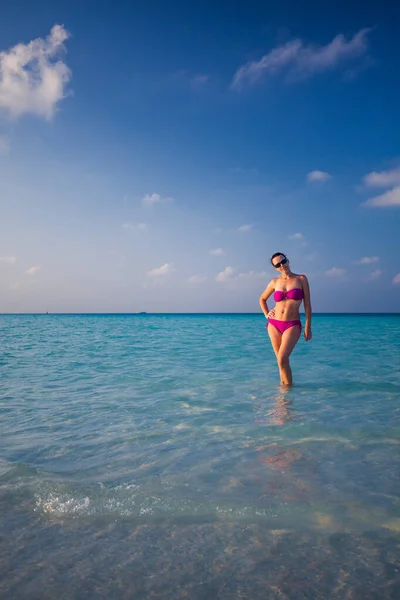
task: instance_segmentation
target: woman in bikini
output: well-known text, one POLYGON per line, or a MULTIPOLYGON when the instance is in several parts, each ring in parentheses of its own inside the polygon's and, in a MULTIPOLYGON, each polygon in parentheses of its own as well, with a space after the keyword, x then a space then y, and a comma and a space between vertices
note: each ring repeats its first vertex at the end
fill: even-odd
POLYGON ((304 301, 306 320, 304 331, 305 340, 309 341, 312 337, 311 328, 311 316, 312 312, 310 298, 310 289, 306 275, 297 275, 291 271, 289 261, 283 253, 275 253, 271 258, 271 265, 280 272, 280 277, 272 279, 260 297, 260 306, 265 316, 268 320, 267 329, 277 360, 280 374, 281 384, 286 385, 292 385, 293 379, 289 361, 289 357, 300 337, 302 329, 299 312, 300 304, 304 301), (273 293, 276 306, 272 310, 268 309, 267 300, 273 293))

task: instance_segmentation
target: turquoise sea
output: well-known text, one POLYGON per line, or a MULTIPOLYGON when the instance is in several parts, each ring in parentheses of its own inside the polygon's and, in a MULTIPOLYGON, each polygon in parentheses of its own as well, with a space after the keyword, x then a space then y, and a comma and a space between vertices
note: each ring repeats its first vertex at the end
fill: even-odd
POLYGON ((400 315, 313 315, 313 340, 307 344, 302 337, 291 358, 295 384, 290 390, 280 391, 277 368, 262 315, 4 315, 0 317, 0 598, 5 599, 230 599, 399 599, 400 595, 400 315))

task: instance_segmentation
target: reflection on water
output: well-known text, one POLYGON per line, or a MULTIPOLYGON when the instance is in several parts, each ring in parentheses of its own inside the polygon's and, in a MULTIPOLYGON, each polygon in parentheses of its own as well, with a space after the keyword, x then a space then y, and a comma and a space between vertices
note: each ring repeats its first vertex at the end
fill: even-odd
POLYGON ((255 422, 261 425, 283 425, 295 419, 295 413, 293 403, 293 389, 289 390, 282 387, 277 394, 273 395, 263 403, 258 402, 258 403, 254 405, 254 409, 259 415, 255 420, 255 422))
POLYGON ((316 495, 311 496, 313 488, 310 482, 310 472, 312 472, 311 458, 298 449, 283 449, 276 443, 260 447, 259 459, 260 463, 267 465, 267 470, 263 490, 267 499, 273 500, 279 504, 291 502, 311 502, 316 499, 316 495), (307 471, 308 479, 303 475, 307 471), (295 464, 297 468, 294 469, 295 464))
MULTIPOLYGON (((313 488, 309 480, 298 473, 312 472, 311 457, 298 448, 283 448, 281 443, 275 442, 257 447, 259 464, 266 466, 265 474, 258 480, 262 488, 263 495, 267 501, 276 503, 280 505, 290 502, 312 502, 311 493, 313 488), (297 474, 292 467, 296 464, 297 468, 297 474)), ((254 409, 258 415, 254 422, 263 426, 283 426, 291 422, 295 422, 296 412, 294 408, 296 388, 288 388, 280 385, 277 393, 272 395, 265 403, 256 403, 254 409)))
POLYGON ((260 354, 260 345, 266 344, 263 320, 253 317, 71 318, 15 319, 0 326, 3 348, 0 454, 0 597, 8 600, 157 598, 226 599, 393 599, 399 597, 400 498, 400 380, 395 349, 386 350, 385 343, 400 343, 400 321, 380 322, 379 330, 359 319, 354 340, 341 335, 341 319, 316 320, 313 345, 299 345, 292 359, 296 384, 292 389, 276 387, 275 360, 260 354), (350 360, 356 350, 358 361, 350 360))

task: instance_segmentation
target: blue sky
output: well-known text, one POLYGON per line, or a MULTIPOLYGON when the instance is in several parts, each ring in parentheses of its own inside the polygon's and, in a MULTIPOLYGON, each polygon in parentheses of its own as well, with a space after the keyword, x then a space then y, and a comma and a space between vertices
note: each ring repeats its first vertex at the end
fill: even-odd
POLYGON ((355 3, 287 2, 178 2, 39 1, 27 8, 26 1, 3 1, 0 38, 0 311, 103 312, 155 311, 159 312, 258 311, 258 297, 274 274, 268 258, 278 250, 288 254, 293 270, 309 276, 314 312, 398 311, 400 306, 400 209, 399 86, 400 56, 395 3, 384 0, 360 7, 355 3))

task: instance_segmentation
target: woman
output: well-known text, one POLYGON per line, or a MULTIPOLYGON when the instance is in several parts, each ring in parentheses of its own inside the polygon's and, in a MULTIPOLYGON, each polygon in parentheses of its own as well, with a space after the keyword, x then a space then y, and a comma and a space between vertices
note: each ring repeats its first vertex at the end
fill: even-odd
POLYGON ((263 293, 260 297, 260 306, 265 316, 268 320, 267 329, 277 360, 280 374, 281 384, 286 385, 292 385, 293 381, 289 361, 289 357, 300 337, 302 329, 299 312, 299 308, 303 299, 306 317, 304 332, 305 341, 309 341, 312 337, 311 328, 311 308, 309 284, 306 276, 291 272, 289 260, 283 253, 275 253, 271 258, 271 265, 280 272, 280 277, 272 279, 263 293), (269 311, 267 301, 273 293, 276 307, 269 311))

